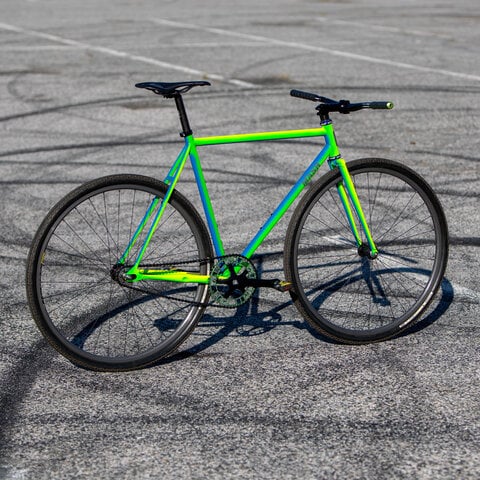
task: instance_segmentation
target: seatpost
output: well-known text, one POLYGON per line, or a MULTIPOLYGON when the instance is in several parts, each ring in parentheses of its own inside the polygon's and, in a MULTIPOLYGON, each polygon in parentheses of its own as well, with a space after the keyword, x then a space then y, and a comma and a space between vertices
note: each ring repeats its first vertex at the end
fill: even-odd
POLYGON ((182 128, 182 132, 180 135, 183 137, 189 136, 193 133, 190 127, 182 97, 180 93, 176 92, 176 93, 172 95, 175 100, 176 107, 178 111, 182 128))

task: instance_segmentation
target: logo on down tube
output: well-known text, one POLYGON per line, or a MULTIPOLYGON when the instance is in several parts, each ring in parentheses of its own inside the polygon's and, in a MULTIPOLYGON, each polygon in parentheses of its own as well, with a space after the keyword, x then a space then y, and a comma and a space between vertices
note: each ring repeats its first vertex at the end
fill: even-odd
POLYGON ((321 165, 322 164, 317 164, 313 169, 308 175, 303 183, 304 186, 308 186, 306 185, 308 184, 319 169, 321 165))

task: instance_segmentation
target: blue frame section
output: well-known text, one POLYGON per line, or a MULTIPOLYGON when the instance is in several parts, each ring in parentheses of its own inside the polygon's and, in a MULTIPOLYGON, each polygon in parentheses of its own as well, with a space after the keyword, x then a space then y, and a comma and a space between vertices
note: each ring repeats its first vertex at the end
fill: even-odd
POLYGON ((324 162, 329 158, 330 144, 326 137, 326 144, 304 173, 297 181, 286 196, 280 203, 252 240, 249 243, 242 253, 243 256, 250 258, 254 253, 258 247, 270 232, 276 225, 312 178, 324 162))

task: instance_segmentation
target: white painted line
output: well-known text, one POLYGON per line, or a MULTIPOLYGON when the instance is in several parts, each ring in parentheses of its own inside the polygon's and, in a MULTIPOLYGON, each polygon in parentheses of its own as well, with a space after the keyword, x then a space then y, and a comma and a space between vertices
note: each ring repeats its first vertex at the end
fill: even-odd
POLYGON ((405 35, 433 37, 448 39, 452 39, 452 37, 448 35, 433 32, 429 32, 425 31, 404 29, 396 27, 386 26, 350 21, 341 20, 337 19, 333 19, 329 17, 316 17, 315 20, 323 23, 327 23, 333 25, 338 25, 358 27, 363 29, 374 30, 391 33, 397 33, 405 35))
POLYGON ((157 66, 169 70, 179 71, 194 76, 200 77, 204 79, 209 79, 242 87, 251 88, 258 87, 255 84, 235 79, 225 77, 221 75, 202 71, 180 65, 162 61, 152 58, 139 55, 136 55, 106 47, 97 46, 59 36, 20 27, 0 22, 0 28, 6 30, 38 38, 41 38, 66 45, 82 48, 116 57, 125 58, 129 60, 136 61, 157 66))
MULTIPOLYGON (((155 46, 155 49, 165 49, 188 48, 213 48, 236 47, 260 47, 265 48, 266 46, 264 43, 251 41, 238 42, 232 41, 234 42, 203 42, 183 43, 179 43, 155 46)), ((274 47, 272 44, 270 47, 274 47)))
POLYGON ((454 295, 455 300, 465 301, 469 301, 473 303, 480 303, 480 293, 471 289, 462 286, 457 284, 452 284, 454 295))
POLYGON ((19 52, 32 51, 41 51, 60 50, 83 49, 83 47, 76 46, 62 45, 37 45, 33 46, 0 46, 0 51, 5 52, 16 52, 21 51, 19 52))
POLYGON ((335 56, 343 57, 366 62, 380 64, 398 68, 407 69, 422 72, 431 73, 475 81, 480 81, 480 76, 463 73, 442 69, 417 65, 352 53, 350 52, 338 50, 296 42, 280 40, 262 36, 249 34, 216 28, 205 27, 193 24, 162 19, 152 19, 153 22, 162 25, 185 29, 192 29, 224 36, 228 36, 247 40, 263 42, 267 44, 315 52, 323 53, 335 56))

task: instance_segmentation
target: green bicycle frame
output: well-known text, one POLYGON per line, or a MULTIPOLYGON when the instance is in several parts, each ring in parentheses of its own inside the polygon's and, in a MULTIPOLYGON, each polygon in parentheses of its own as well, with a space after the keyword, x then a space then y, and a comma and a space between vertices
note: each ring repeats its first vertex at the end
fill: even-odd
POLYGON ((365 234, 372 257, 378 253, 354 186, 345 162, 341 157, 336 141, 332 123, 324 123, 319 128, 309 129, 265 132, 194 138, 193 134, 185 136, 185 144, 164 181, 168 186, 167 192, 161 203, 157 197, 152 202, 119 262, 123 264, 145 226, 156 211, 148 233, 134 264, 126 274, 132 281, 149 280, 166 281, 182 283, 195 283, 208 284, 210 276, 173 269, 167 270, 139 268, 140 263, 153 235, 157 228, 188 157, 190 158, 216 256, 221 256, 225 254, 223 245, 201 165, 197 147, 212 145, 313 137, 324 137, 325 145, 243 251, 242 256, 250 258, 310 181, 327 159, 330 169, 339 168, 343 181, 336 186, 358 248, 363 244, 355 220, 354 211, 365 234))

